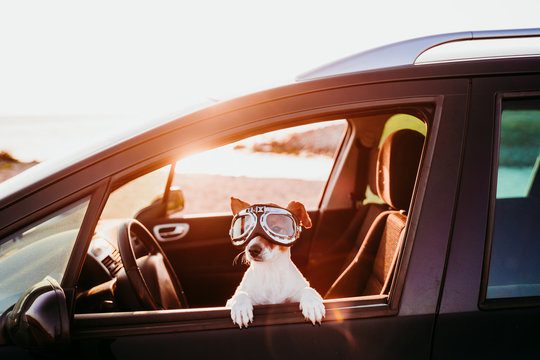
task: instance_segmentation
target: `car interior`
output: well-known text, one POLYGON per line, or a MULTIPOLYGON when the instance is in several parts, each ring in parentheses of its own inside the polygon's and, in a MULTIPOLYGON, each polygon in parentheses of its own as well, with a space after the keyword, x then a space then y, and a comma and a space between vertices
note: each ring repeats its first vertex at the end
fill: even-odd
MULTIPOLYGON (((433 115, 433 107, 421 104, 373 110, 326 119, 311 119, 313 124, 342 119, 345 126, 333 155, 328 177, 322 184, 321 195, 311 194, 317 201, 307 209, 314 227, 305 231, 291 250, 293 260, 309 282, 326 299, 355 298, 375 295, 388 297, 394 284, 410 219, 408 215, 414 203, 418 175, 425 146, 428 126, 433 115)), ((229 211, 186 213, 191 200, 175 182, 183 175, 177 171, 178 164, 187 154, 179 154, 174 158, 161 159, 143 172, 137 171, 112 184, 110 195, 89 247, 79 279, 75 313, 93 313, 214 307, 223 307, 239 283, 247 267, 239 261, 233 263, 239 252, 231 243, 228 233, 233 214, 229 211), (113 199, 122 192, 133 199, 132 186, 136 182, 141 189, 159 189, 133 200, 135 205, 113 199), (122 206, 126 206, 127 211, 112 211, 122 206)), ((252 131, 251 136, 269 132, 262 128, 252 131)), ((268 202, 273 202, 273 194, 265 193, 268 202)))

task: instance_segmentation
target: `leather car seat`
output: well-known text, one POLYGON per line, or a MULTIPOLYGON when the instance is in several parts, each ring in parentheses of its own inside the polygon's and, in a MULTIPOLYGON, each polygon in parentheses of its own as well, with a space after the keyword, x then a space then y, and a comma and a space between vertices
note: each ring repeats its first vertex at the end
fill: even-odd
POLYGON ((386 139, 378 154, 377 163, 376 186, 378 195, 386 202, 390 210, 381 212, 376 218, 363 238, 362 244, 359 250, 349 256, 352 260, 348 264, 326 293, 325 298, 335 298, 381 294, 386 293, 389 288, 393 272, 403 240, 406 221, 425 138, 421 133, 413 130, 403 129, 395 132, 386 139))

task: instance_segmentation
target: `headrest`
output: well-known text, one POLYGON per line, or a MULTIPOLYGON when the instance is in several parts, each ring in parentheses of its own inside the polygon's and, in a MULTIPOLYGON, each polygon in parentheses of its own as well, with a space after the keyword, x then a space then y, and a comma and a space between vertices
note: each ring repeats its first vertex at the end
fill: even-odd
POLYGON ((408 129, 404 129, 395 132, 388 137, 383 144, 379 152, 377 162, 377 191, 380 197, 389 205, 393 208, 399 210, 408 210, 415 182, 424 142, 424 136, 420 133, 416 131, 408 129))

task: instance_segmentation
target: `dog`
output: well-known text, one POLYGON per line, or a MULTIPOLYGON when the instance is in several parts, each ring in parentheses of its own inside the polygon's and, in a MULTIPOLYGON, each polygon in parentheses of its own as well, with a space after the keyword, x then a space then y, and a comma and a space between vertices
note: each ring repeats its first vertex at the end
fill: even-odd
POLYGON ((231 319, 239 328, 246 327, 253 321, 253 305, 299 302, 303 316, 314 325, 318 323, 320 325, 325 315, 325 308, 322 297, 316 290, 312 288, 291 259, 290 247, 300 234, 301 227, 308 229, 312 225, 311 220, 303 204, 292 200, 285 209, 273 204, 252 205, 231 196, 231 209, 234 216, 230 234, 234 245, 245 245, 243 252, 245 259, 249 266, 234 294, 226 303, 226 307, 231 309, 231 319), (251 235, 242 237, 243 231, 251 225, 251 235))

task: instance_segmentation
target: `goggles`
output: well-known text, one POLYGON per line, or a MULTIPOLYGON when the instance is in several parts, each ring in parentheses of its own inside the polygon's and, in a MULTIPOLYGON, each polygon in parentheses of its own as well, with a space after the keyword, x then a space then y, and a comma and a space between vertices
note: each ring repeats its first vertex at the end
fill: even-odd
POLYGON ((242 210, 236 214, 233 218, 229 234, 234 246, 241 246, 256 236, 261 236, 270 241, 280 245, 290 246, 300 237, 301 228, 292 213, 286 209, 274 206, 264 205, 253 205, 248 208, 242 210))

